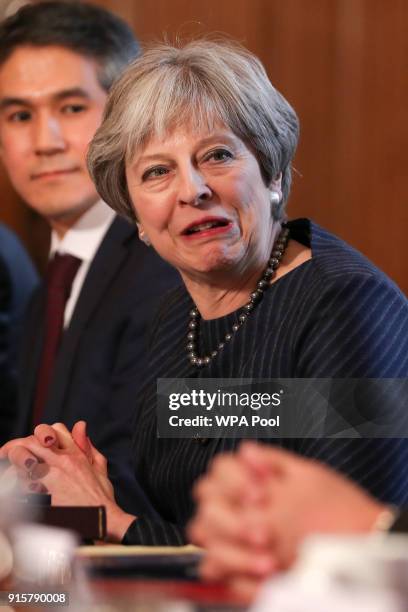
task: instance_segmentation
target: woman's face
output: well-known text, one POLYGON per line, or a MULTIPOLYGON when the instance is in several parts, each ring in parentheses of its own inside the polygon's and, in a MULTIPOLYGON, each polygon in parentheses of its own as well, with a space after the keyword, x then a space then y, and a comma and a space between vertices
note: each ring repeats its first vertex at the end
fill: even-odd
POLYGON ((184 278, 207 278, 211 282, 211 274, 218 278, 220 274, 240 275, 261 270, 270 255, 273 227, 270 198, 271 189, 280 192, 280 179, 267 186, 263 180, 257 159, 244 142, 224 126, 210 133, 195 133, 186 129, 176 129, 162 140, 154 138, 127 163, 126 170, 128 188, 140 226, 160 255, 179 270, 184 278))

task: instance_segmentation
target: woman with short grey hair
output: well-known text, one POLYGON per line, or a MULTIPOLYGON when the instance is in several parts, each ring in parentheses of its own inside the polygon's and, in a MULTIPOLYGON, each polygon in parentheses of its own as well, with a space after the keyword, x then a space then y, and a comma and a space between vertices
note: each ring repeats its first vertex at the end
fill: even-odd
POLYGON ((299 126, 297 115, 284 97, 273 87, 260 60, 238 44, 201 40, 179 48, 162 45, 148 50, 129 68, 112 93, 107 104, 104 121, 93 139, 88 158, 90 172, 101 196, 119 213, 134 221, 135 210, 124 182, 126 160, 132 159, 136 151, 153 137, 163 137, 173 128, 179 125, 188 125, 191 130, 211 132, 217 124, 226 126, 250 147, 257 159, 266 184, 281 174, 282 196, 272 207, 276 220, 282 220, 291 184, 291 162, 298 144, 299 126))
MULTIPOLYGON (((38 426, 35 438, 11 442, 0 451, 22 468, 33 455, 51 466, 39 480, 57 505, 100 504, 107 507, 109 539, 138 544, 180 544, 185 542, 184 528, 193 511, 191 488, 215 454, 237 448, 238 439, 166 439, 157 437, 156 384, 158 378, 372 378, 408 376, 408 304, 398 288, 358 252, 306 218, 286 222, 285 206, 289 193, 292 161, 298 138, 298 118, 289 104, 270 82, 260 61, 241 46, 227 41, 194 41, 180 48, 163 45, 153 47, 131 65, 112 89, 102 124, 89 148, 89 167, 99 192, 108 205, 138 224, 140 237, 178 270, 185 284, 166 297, 151 333, 147 376, 143 394, 135 400, 134 448, 137 477, 158 512, 157 520, 125 514, 115 503, 103 459, 86 438, 83 424, 77 424, 71 438, 61 427, 38 426)), ((273 439, 268 441, 330 464, 367 488, 374 496, 389 503, 404 504, 408 491, 408 471, 403 468, 408 458, 407 441, 348 439, 273 439)), ((312 413, 313 404, 305 396, 304 415, 312 413)))

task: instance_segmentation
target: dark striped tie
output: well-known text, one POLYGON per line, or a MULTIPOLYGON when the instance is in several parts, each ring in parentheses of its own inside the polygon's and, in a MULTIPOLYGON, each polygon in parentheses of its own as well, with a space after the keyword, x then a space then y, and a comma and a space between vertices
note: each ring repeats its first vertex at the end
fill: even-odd
POLYGON ((81 262, 79 258, 72 255, 62 255, 57 253, 49 263, 46 276, 46 302, 44 342, 38 372, 37 382, 34 400, 33 417, 33 424, 37 425, 41 420, 53 372, 55 361, 63 330, 64 314, 65 306, 71 292, 72 284, 81 262))

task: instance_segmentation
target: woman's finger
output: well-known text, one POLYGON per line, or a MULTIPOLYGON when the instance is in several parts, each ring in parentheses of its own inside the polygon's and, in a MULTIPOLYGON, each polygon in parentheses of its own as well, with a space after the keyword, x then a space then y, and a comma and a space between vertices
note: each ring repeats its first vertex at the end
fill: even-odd
POLYGON ((222 455, 214 460, 207 475, 200 479, 194 489, 194 496, 197 501, 205 500, 212 496, 220 496, 224 498, 228 498, 232 501, 238 503, 242 503, 242 501, 255 501, 258 495, 257 488, 257 483, 251 475, 250 471, 246 466, 242 466, 239 460, 232 455, 222 455))
POLYGON ((72 430, 72 437, 77 445, 87 456, 91 464, 95 464, 101 471, 105 473, 107 469, 107 460, 92 443, 87 434, 87 423, 84 421, 78 421, 74 426, 72 430))
POLYGON ((43 483, 37 481, 35 482, 27 482, 24 488, 28 491, 28 492, 33 493, 41 494, 48 493, 48 489, 47 488, 43 483))
POLYGON ((56 432, 52 426, 47 424, 41 424, 36 426, 34 430, 34 435, 37 439, 43 446, 48 447, 58 444, 58 438, 56 432))
POLYGON ((270 540, 266 525, 262 519, 262 515, 254 510, 250 511, 240 510, 226 503, 226 500, 217 500, 209 498, 208 500, 200 505, 198 512, 189 527, 189 533, 194 543, 203 545, 205 548, 212 542, 228 541, 234 543, 250 545, 268 548, 270 540))
POLYGON ((245 441, 240 445, 238 453, 240 458, 247 466, 260 475, 280 477, 304 461, 303 459, 284 449, 270 447, 265 444, 262 444, 251 441, 245 441))
POLYGON ((222 579, 239 574, 262 578, 266 577, 276 571, 277 565, 276 561, 272 555, 249 547, 234 545, 224 542, 221 544, 217 544, 207 549, 207 553, 200 567, 200 575, 205 579, 212 580, 217 579, 222 579))
POLYGON ((93 462, 92 448, 86 431, 87 425, 85 421, 79 421, 74 424, 71 432, 72 438, 76 444, 86 455, 91 464, 93 462))
POLYGON ((39 463, 38 458, 24 446, 13 446, 9 452, 9 460, 15 467, 24 471, 29 475, 39 463))
POLYGON ((29 452, 29 454, 23 455, 24 459, 22 459, 23 465, 18 467, 21 469, 26 469, 26 471, 31 471, 34 467, 32 460, 37 463, 46 462, 49 466, 58 464, 58 449, 45 447, 39 442, 35 436, 30 436, 28 437, 13 441, 13 445, 10 446, 8 452, 8 459, 10 461, 15 459, 21 463, 21 450, 15 456, 14 453, 16 448, 22 448, 29 452), (25 460, 31 460, 25 465, 25 460))
POLYGON ((18 438, 11 440, 5 444, 0 448, 0 459, 8 459, 8 456, 11 449, 16 446, 22 446, 26 445, 27 441, 28 441, 34 437, 32 436, 28 436, 25 438, 18 438))
POLYGON ((198 512, 187 528, 188 537, 195 544, 206 548, 209 542, 220 537, 223 539, 235 539, 239 541, 242 530, 240 527, 240 520, 237 514, 216 501, 212 501, 200 505, 198 512))
POLYGON ((63 449, 73 449, 77 446, 73 438, 71 433, 67 427, 63 423, 57 422, 58 423, 53 423, 52 428, 56 434, 58 443, 58 448, 63 449))

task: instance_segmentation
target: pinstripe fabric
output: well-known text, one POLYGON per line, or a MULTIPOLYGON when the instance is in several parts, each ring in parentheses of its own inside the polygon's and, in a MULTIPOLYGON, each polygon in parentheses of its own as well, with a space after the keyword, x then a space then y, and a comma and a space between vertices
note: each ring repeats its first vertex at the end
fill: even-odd
MULTIPOLYGON (((125 543, 160 544, 180 544, 184 542, 183 528, 194 510, 190 494, 193 483, 205 470, 210 459, 217 453, 235 448, 237 441, 229 439, 211 440, 204 444, 194 440, 158 439, 156 435, 155 409, 157 377, 218 377, 273 378, 278 377, 365 378, 406 377, 408 373, 408 302, 399 289, 366 259, 339 239, 306 220, 290 222, 291 236, 312 247, 312 258, 274 283, 250 318, 224 350, 207 368, 198 371, 189 365, 185 350, 188 316, 192 303, 186 291, 180 288, 171 294, 156 323, 152 336, 149 377, 146 383, 144 398, 135 422, 134 452, 136 476, 164 520, 155 522, 142 517, 131 525, 124 539, 125 543)), ((293 439, 271 441, 306 456, 314 457, 339 469, 364 486, 380 499, 402 505, 408 503, 408 445, 406 440, 293 439)), ((200 353, 207 353, 220 341, 235 319, 236 312, 220 319, 201 322, 200 335, 200 353)))

